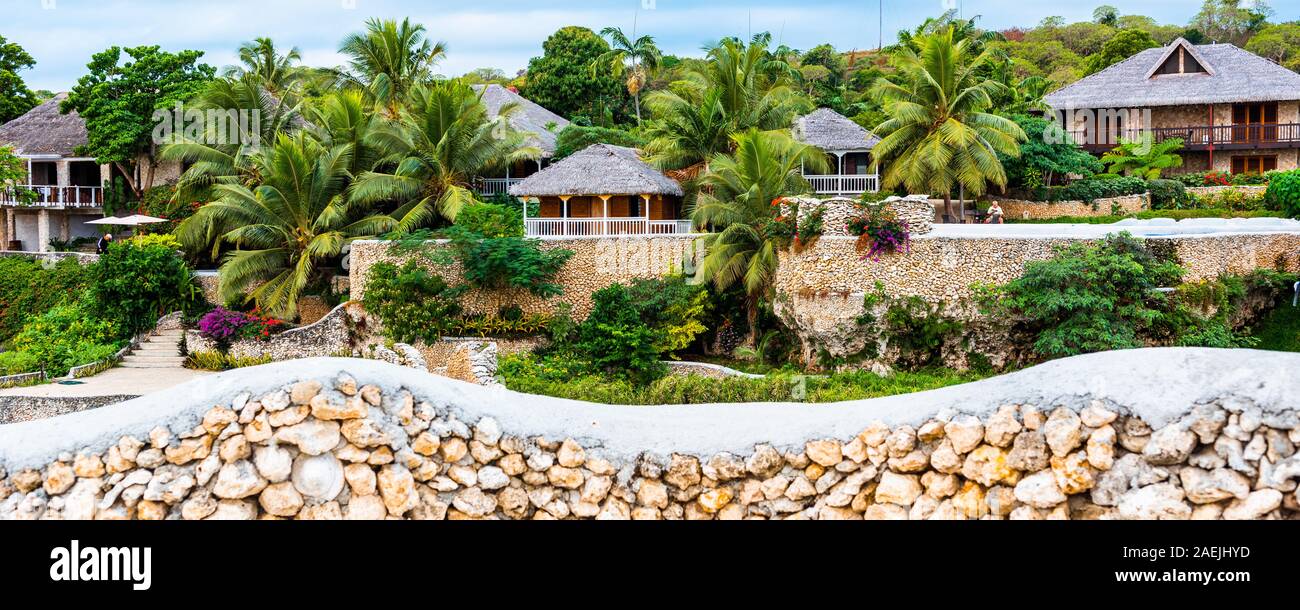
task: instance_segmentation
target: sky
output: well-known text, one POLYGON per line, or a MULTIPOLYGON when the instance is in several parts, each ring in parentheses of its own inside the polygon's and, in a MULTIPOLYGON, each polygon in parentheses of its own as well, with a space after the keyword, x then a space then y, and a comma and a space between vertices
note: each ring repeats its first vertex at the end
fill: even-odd
MULTIPOLYGON (((480 67, 497 67, 512 75, 527 66, 528 59, 541 54, 541 43, 560 26, 581 25, 597 31, 612 24, 631 34, 635 19, 637 33, 652 35, 667 53, 699 56, 700 46, 723 37, 770 30, 777 41, 801 50, 827 42, 842 50, 876 48, 880 37, 879 2, 883 1, 885 44, 894 33, 959 5, 966 16, 981 15, 981 25, 988 28, 1028 27, 1049 16, 1062 16, 1068 21, 1088 20, 1097 4, 1113 4, 1124 14, 1145 14, 1163 23, 1186 24, 1198 10, 1201 0, 1109 0, 1098 2, 1047 0, 385 0, 0 0, 0 35, 23 46, 38 62, 34 69, 20 73, 30 88, 63 91, 74 85, 92 54, 113 46, 159 45, 167 50, 195 49, 205 51, 204 62, 219 68, 236 63, 237 46, 257 36, 271 36, 282 48, 298 47, 307 65, 336 66, 343 63, 336 46, 349 33, 360 30, 368 17, 409 18, 426 26, 432 39, 446 42, 450 53, 436 71, 452 77, 480 67)), ((1275 21, 1300 19, 1300 0, 1272 0, 1275 21)))

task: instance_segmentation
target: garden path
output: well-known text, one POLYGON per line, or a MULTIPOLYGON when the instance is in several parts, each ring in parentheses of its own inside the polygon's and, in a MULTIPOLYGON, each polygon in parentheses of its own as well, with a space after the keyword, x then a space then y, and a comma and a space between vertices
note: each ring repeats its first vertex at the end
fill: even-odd
POLYGON ((97 375, 76 380, 83 383, 71 385, 53 383, 0 390, 0 397, 14 396, 21 397, 75 398, 105 396, 137 396, 146 395, 184 383, 212 373, 187 369, 178 366, 173 368, 114 368, 97 375))

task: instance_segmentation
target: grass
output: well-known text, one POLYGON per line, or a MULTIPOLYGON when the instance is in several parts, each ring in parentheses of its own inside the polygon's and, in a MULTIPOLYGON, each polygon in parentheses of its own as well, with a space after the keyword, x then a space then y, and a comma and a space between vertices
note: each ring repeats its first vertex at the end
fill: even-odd
POLYGON ((1255 349, 1276 351, 1295 352, 1300 352, 1300 307, 1292 307, 1289 298, 1269 314, 1258 324, 1252 330, 1251 336, 1259 341, 1255 349))
POLYGON ((503 356, 499 370, 508 388, 521 392, 606 404, 635 405, 734 403, 741 402, 794 402, 827 403, 913 393, 976 381, 988 376, 975 373, 936 369, 913 372, 900 372, 885 378, 866 372, 836 373, 824 376, 808 376, 785 371, 772 374, 763 379, 731 378, 720 379, 695 375, 670 375, 643 386, 610 376, 578 372, 570 362, 547 360, 525 355, 503 356))
POLYGON ((1177 220, 1196 218, 1240 218, 1285 217, 1284 212, 1268 210, 1246 211, 1237 211, 1222 209, 1173 209, 1169 210, 1153 210, 1140 212, 1134 215, 1124 216, 1113 215, 1089 217, 1061 217, 1046 219, 1035 219, 1027 220, 1007 218, 1006 222, 1012 224, 1112 224, 1130 218, 1145 220, 1160 218, 1169 218, 1177 220))

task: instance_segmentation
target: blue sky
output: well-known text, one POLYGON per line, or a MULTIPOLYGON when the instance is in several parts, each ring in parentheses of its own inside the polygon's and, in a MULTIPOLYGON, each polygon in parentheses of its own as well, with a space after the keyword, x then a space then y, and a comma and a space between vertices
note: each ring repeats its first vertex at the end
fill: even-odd
MULTIPOLYGON (((726 36, 768 30, 792 47, 804 49, 825 41, 841 49, 874 48, 878 41, 877 0, 461 0, 184 0, 0 0, 0 34, 24 46, 39 62, 35 69, 21 73, 31 88, 64 90, 74 84, 92 54, 108 47, 156 44, 170 50, 190 48, 206 51, 205 62, 220 67, 233 63, 239 43, 267 34, 284 46, 299 46, 308 65, 338 65, 337 44, 347 33, 358 30, 368 17, 409 17, 427 26, 433 38, 447 42, 450 54, 438 72, 455 76, 478 67, 498 67, 512 74, 541 52, 542 40, 564 25, 583 25, 597 30, 611 24, 630 32, 636 14, 639 32, 654 35, 666 52, 695 55, 702 44, 726 36)), ((1031 26, 1046 16, 1059 15, 1070 21, 1089 19, 1096 4, 1112 4, 1125 13, 1147 14, 1165 23, 1187 23, 1197 10, 1201 0, 1110 0, 1106 2, 1069 2, 1062 0, 962 0, 965 15, 982 15, 985 27, 1031 26)), ((884 0, 886 42, 900 28, 910 28, 959 0, 884 0)), ((1300 0, 1272 0, 1276 20, 1300 19, 1300 0)))

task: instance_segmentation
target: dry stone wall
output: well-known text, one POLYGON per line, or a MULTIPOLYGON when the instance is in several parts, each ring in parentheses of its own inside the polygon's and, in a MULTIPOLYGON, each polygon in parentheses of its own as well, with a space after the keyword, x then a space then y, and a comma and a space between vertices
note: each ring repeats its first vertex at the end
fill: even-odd
POLYGON ((0 427, 0 519, 356 519, 851 519, 1300 519, 1296 479, 1300 477, 1300 415, 1294 402, 1300 355, 1218 350, 1166 349, 1099 354, 1058 361, 1003 378, 918 395, 830 405, 814 410, 795 404, 636 408, 584 404, 473 386, 375 362, 319 359, 247 369, 189 383, 166 394, 54 419, 0 427))
POLYGON ((1046 202, 1037 202, 1009 199, 994 198, 1003 209, 1005 219, 1048 219, 1066 217, 1090 217, 1118 215, 1124 216, 1151 209, 1150 194, 1141 194, 1121 197, 1096 199, 1092 202, 1076 201, 1046 202))
MULTIPOLYGON (((565 302, 573 305, 573 315, 581 320, 591 311, 591 294, 611 284, 635 279, 658 277, 693 267, 703 255, 703 247, 697 247, 698 236, 661 235, 648 237, 541 239, 544 250, 566 249, 575 253, 556 277, 565 294, 551 299, 544 299, 523 291, 471 291, 460 300, 468 313, 495 315, 503 305, 519 305, 525 313, 553 313, 558 303, 565 302)), ((410 260, 417 260, 452 284, 461 283, 461 272, 457 263, 438 265, 418 254, 400 254, 392 251, 392 242, 376 241, 359 241, 352 244, 350 295, 354 300, 362 301, 370 268, 381 261, 401 265, 410 260)), ((450 247, 446 240, 427 243, 427 254, 437 249, 450 247)))

